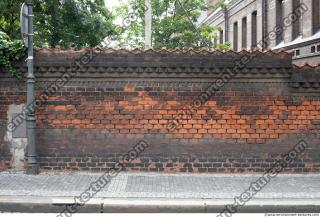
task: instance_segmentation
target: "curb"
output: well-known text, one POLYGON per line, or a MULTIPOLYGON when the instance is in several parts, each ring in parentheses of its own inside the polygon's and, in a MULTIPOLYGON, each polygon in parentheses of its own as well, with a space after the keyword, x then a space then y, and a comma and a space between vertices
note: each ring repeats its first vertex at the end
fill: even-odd
MULTIPOLYGON (((83 206, 79 207, 78 212, 83 213, 152 213, 156 212, 167 213, 178 213, 182 212, 191 213, 219 213, 225 209, 225 205, 229 204, 234 201, 230 199, 179 199, 157 198, 130 198, 126 199, 112 198, 92 198, 88 203, 83 206)), ((63 211, 67 205, 71 205, 74 201, 73 197, 46 197, 24 196, 0 196, 0 212, 19 212, 42 213, 59 213, 63 211)), ((320 212, 320 198, 308 199, 262 199, 258 198, 250 201, 244 206, 238 208, 238 212, 242 213, 265 212, 294 212, 298 213, 305 212, 320 212)))

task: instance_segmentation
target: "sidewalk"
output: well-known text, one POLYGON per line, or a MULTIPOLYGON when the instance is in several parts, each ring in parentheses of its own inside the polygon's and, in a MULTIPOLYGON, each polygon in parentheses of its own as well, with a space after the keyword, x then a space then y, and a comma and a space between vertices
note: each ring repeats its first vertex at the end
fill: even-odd
MULTIPOLYGON (((223 210, 225 205, 234 203, 234 197, 238 196, 248 188, 252 182, 258 179, 261 175, 255 174, 174 174, 144 173, 121 173, 83 207, 78 212, 162 212, 219 212, 223 210)), ((75 196, 78 196, 90 186, 91 182, 96 181, 101 174, 91 174, 79 173, 71 174, 61 173, 57 174, 49 173, 43 173, 36 176, 32 176, 21 173, 11 174, 3 171, 0 175, 0 211, 61 212, 65 204, 73 204, 75 196)), ((281 211, 288 212, 307 211, 320 212, 320 174, 280 174, 269 183, 246 204, 240 211, 281 211)))

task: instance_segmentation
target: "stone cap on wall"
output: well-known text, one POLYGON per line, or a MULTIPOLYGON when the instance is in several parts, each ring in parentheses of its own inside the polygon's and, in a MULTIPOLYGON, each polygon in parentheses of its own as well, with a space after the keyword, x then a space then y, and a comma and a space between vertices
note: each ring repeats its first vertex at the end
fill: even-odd
POLYGON ((320 88, 320 62, 318 66, 311 66, 307 64, 306 64, 302 66, 294 66, 293 71, 293 73, 291 77, 291 87, 292 87, 298 90, 308 89, 311 90, 315 90, 320 88))
MULTIPOLYGON (((223 52, 218 50, 200 49, 199 50, 183 48, 169 49, 119 49, 109 48, 103 49, 99 48, 83 49, 79 51, 54 49, 50 48, 43 48, 35 50, 35 56, 34 69, 37 78, 44 79, 61 76, 64 73, 76 70, 77 76, 74 78, 108 78, 171 78, 186 79, 190 78, 195 79, 220 78, 222 74, 232 72, 236 74, 232 79, 241 79, 245 81, 263 82, 267 81, 276 82, 284 82, 289 83, 290 87, 295 91, 320 91, 320 64, 315 67, 307 65, 300 67, 293 65, 292 60, 292 54, 282 50, 276 51, 269 50, 263 51, 256 50, 235 52, 230 50, 223 52)), ((27 71, 25 60, 21 60, 17 65, 25 72, 27 71)), ((3 74, 4 77, 9 76, 3 74)))
POLYGON ((35 54, 35 70, 39 72, 62 72, 71 67, 77 59, 84 55, 89 54, 93 51, 98 51, 97 55, 87 64, 84 64, 80 72, 99 73, 130 73, 139 72, 154 73, 152 72, 163 73, 172 73, 176 74, 183 73, 208 74, 212 73, 214 74, 223 72, 227 69, 234 70, 238 70, 244 73, 285 73, 290 73, 292 70, 292 54, 281 51, 276 53, 269 50, 265 52, 257 51, 245 51, 237 52, 231 51, 222 52, 218 50, 213 50, 203 49, 199 50, 189 49, 135 49, 131 50, 125 49, 116 49, 110 48, 98 50, 88 49, 84 49, 79 51, 67 50, 63 51, 61 50, 44 48, 38 50, 35 54))

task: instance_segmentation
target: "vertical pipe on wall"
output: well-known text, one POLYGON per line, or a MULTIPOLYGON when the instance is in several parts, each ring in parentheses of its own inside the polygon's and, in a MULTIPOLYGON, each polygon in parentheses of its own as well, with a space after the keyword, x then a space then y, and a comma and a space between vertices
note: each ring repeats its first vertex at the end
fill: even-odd
POLYGON ((27 117, 27 137, 28 141, 27 150, 28 165, 27 170, 27 174, 34 174, 32 175, 38 174, 38 167, 36 150, 35 137, 36 118, 35 117, 35 77, 33 71, 33 0, 26 0, 26 4, 28 7, 28 53, 27 64, 28 68, 27 79, 27 104, 28 108, 27 117))
POLYGON ((225 31, 225 42, 229 41, 228 40, 229 27, 228 22, 229 22, 228 17, 228 12, 227 7, 225 7, 223 8, 224 16, 224 20, 225 24, 224 22, 225 27, 224 25, 225 31))
POLYGON ((262 15, 261 13, 262 19, 262 39, 263 41, 262 46, 262 50, 264 50, 268 48, 268 45, 269 41, 267 41, 268 24, 267 15, 268 2, 266 0, 262 0, 262 15))

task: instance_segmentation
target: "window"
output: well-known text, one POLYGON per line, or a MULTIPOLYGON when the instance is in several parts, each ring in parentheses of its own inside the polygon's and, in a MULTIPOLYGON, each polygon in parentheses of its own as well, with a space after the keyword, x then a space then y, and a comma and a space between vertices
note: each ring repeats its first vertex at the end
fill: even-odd
POLYGON ((220 30, 219 33, 219 43, 222 44, 223 44, 223 40, 224 42, 223 37, 223 30, 220 30))
MULTIPOLYGON (((284 9, 283 11, 284 3, 283 5, 284 1, 282 0, 276 0, 276 26, 279 28, 283 29, 283 21, 282 21, 284 17, 283 18, 283 13, 284 9)), ((278 44, 283 41, 283 31, 279 31, 281 32, 276 35, 276 44, 278 44)))
POLYGON ((252 48, 257 47, 257 11, 256 11, 252 13, 252 25, 251 37, 252 43, 251 41, 252 47, 252 48))
POLYGON ((298 49, 296 50, 295 51, 295 56, 299 56, 300 54, 300 50, 298 49))
POLYGON ((312 22, 313 32, 314 34, 318 32, 320 29, 320 1, 318 0, 312 0, 312 22))
POLYGON ((236 21, 233 25, 233 48, 236 52, 238 49, 238 24, 236 21))
POLYGON ((320 52, 320 45, 317 45, 317 52, 320 52))
MULTIPOLYGON (((292 20, 292 38, 293 40, 297 38, 300 35, 301 31, 301 14, 299 13, 296 14, 298 15, 296 20, 292 20)), ((293 13, 299 6, 300 8, 300 0, 292 0, 293 2, 293 13)))
POLYGON ((242 48, 247 48, 247 19, 245 16, 242 20, 242 48))
POLYGON ((316 49, 315 45, 314 47, 313 45, 311 48, 311 53, 315 53, 316 49))

